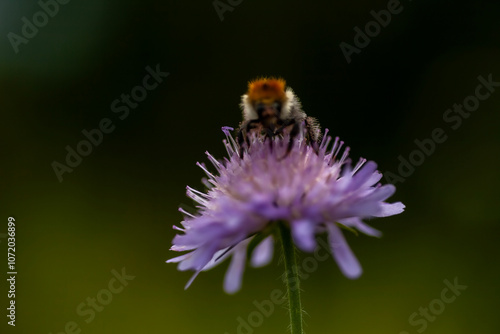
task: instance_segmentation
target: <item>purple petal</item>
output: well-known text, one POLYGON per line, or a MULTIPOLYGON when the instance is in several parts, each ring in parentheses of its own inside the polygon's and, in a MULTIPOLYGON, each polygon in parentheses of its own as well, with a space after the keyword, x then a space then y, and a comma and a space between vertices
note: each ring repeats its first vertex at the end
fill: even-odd
POLYGON ((180 256, 167 260, 166 263, 177 263, 182 261, 189 257, 192 254, 190 253, 186 253, 188 254, 184 254, 180 256))
POLYGON ((192 252, 190 257, 179 263, 178 270, 182 271, 190 269, 193 269, 198 271, 203 269, 212 258, 217 250, 215 245, 210 244, 201 247, 192 252))
POLYGON ((289 214, 289 208, 283 207, 277 207, 273 204, 273 200, 268 198, 253 198, 249 206, 249 211, 257 213, 265 217, 270 220, 277 220, 286 219, 289 214))
POLYGON ((376 163, 372 161, 368 161, 362 168, 355 173, 349 186, 349 189, 354 190, 364 185, 367 181, 371 181, 372 176, 375 172, 377 167, 376 163))
POLYGON ((360 219, 356 217, 352 217, 354 218, 350 218, 339 220, 339 224, 340 223, 349 227, 353 227, 357 229, 359 231, 367 235, 377 237, 381 237, 383 233, 379 231, 366 224, 360 219))
POLYGON ((175 251, 181 252, 184 251, 192 250, 198 247, 196 246, 178 245, 174 245, 172 246, 171 246, 170 250, 175 251))
POLYGON ((365 200, 376 201, 383 201, 393 195, 396 190, 395 186, 391 184, 386 184, 388 185, 381 186, 371 193, 370 195, 366 196, 365 200))
POLYGON ((400 213, 404 211, 405 206, 404 204, 400 202, 395 202, 397 203, 381 203, 380 206, 380 211, 376 214, 373 216, 378 217, 385 217, 395 215, 400 213))
POLYGON ((206 271, 211 269, 218 265, 224 261, 229 257, 239 250, 244 250, 246 251, 248 245, 253 238, 251 237, 236 244, 236 246, 232 247, 227 247, 216 252, 210 261, 203 267, 202 271, 206 271))
POLYGON ((382 178, 383 174, 377 171, 375 171, 370 177, 368 181, 366 183, 367 185, 371 185, 370 186, 375 184, 382 178))
POLYGON ((229 247, 227 247, 216 252, 210 261, 203 267, 202 271, 206 271, 211 269, 218 265, 224 261, 231 255, 233 250, 228 251, 229 247))
POLYGON ((184 288, 185 290, 189 288, 189 287, 200 272, 201 271, 196 271, 189 280, 186 284, 184 288))
POLYGON ((252 254, 251 263, 252 267, 261 267, 267 265, 271 260, 273 256, 274 244, 274 238, 271 236, 266 237, 260 244, 256 246, 252 254))
POLYGON ((246 248, 238 249, 239 250, 234 252, 230 265, 226 272, 224 280, 224 289, 227 293, 232 294, 236 292, 241 288, 242 278, 245 266, 246 260, 246 248))
POLYGON ((372 201, 364 201, 359 203, 351 204, 351 206, 343 208, 339 208, 337 212, 332 212, 332 217, 337 218, 334 220, 338 220, 357 216, 362 217, 368 217, 373 216, 380 211, 380 203, 372 201))
POLYGON ((362 273, 362 269, 358 261, 352 252, 344 237, 340 228, 335 225, 335 223, 327 223, 328 235, 332 254, 342 272, 347 278, 354 279, 358 278, 362 273))
POLYGON ((310 252, 314 251, 316 247, 315 232, 315 225, 312 221, 303 219, 301 220, 297 220, 292 222, 291 227, 293 239, 296 245, 301 249, 305 251, 310 252))

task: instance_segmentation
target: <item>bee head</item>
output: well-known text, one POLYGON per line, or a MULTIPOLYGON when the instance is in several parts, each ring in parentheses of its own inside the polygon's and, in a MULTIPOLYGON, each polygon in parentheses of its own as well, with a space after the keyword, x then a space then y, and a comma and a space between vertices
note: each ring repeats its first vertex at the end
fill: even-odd
POLYGON ((281 110, 288 98, 285 89, 286 82, 282 79, 274 78, 259 78, 248 83, 248 92, 243 97, 242 104, 244 111, 244 115, 245 119, 258 119, 267 124, 275 124, 281 117, 281 110))
POLYGON ((269 105, 276 101, 282 102, 286 99, 285 88, 286 83, 283 79, 271 78, 259 78, 248 83, 248 91, 247 95, 251 103, 263 103, 269 105))

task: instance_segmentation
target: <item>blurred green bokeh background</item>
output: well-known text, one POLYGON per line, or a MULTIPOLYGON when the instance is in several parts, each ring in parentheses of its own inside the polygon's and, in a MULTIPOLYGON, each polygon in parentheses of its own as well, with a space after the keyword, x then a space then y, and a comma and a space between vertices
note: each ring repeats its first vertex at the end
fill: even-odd
MULTIPOLYGON (((180 221, 179 204, 193 205, 185 195, 186 184, 201 189, 202 172, 194 163, 205 160, 205 149, 221 158, 224 154, 221 126, 237 126, 241 117, 238 104, 248 80, 261 75, 281 75, 301 98, 305 111, 349 145, 354 160, 361 156, 377 162, 381 171, 397 173, 400 155, 406 158, 417 148, 413 140, 429 138, 433 129, 442 128, 448 137, 399 187, 391 201, 403 201, 407 206, 405 214, 371 223, 385 233, 383 239, 346 235, 365 272, 359 280, 351 281, 342 276, 333 260, 324 261, 303 283, 307 333, 417 333, 424 325, 412 326, 408 318, 421 307, 435 306, 448 279, 468 287, 425 327, 424 333, 499 333, 498 312, 500 306, 499 219, 500 86, 455 131, 442 119, 445 111, 474 93, 480 75, 500 82, 500 4, 497 0, 460 3, 449 1, 402 1, 402 9, 348 64, 339 46, 342 41, 353 45, 356 25, 361 28, 374 19, 369 11, 387 9, 388 1, 348 1, 324 2, 282 1, 233 1, 222 22, 211 1, 72 1, 59 7, 58 12, 15 52, 8 36, 10 32, 22 36, 23 16, 32 21, 42 7, 35 1, 1 1, 0 90, 2 125, 0 179, 0 233, 6 233, 8 216, 15 217, 17 225, 17 327, 11 328, 3 312, 0 333, 60 333, 71 320, 85 333, 238 333, 238 316, 246 320, 257 309, 253 302, 267 300, 273 289, 283 289, 279 277, 283 269, 276 256, 271 266, 246 271, 242 291, 230 297, 221 290, 226 264, 200 275, 188 291, 182 290, 190 275, 163 262, 175 255, 168 250, 175 232, 170 227, 180 221), (59 182, 51 164, 55 161, 65 163, 67 144, 73 148, 84 138, 82 131, 96 128, 104 117, 116 126, 88 156, 59 182), (110 108, 113 101, 142 83, 147 66, 156 67, 171 74, 122 120, 110 108), (115 270, 135 276, 89 324, 75 309, 107 288, 115 270)), ((280 306, 257 327, 240 333, 287 333, 288 315, 285 307, 280 306)), ((2 277, 6 276, 6 240, 0 236, 2 277)), ((8 306, 6 279, 1 279, 2 310, 8 306)))

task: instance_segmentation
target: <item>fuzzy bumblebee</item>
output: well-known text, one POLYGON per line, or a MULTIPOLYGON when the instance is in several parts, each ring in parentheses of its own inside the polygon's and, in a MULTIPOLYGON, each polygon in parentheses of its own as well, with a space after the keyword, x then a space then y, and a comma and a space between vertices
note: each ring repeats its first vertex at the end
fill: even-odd
POLYGON ((286 83, 283 79, 277 78, 268 78, 264 77, 249 82, 247 93, 242 96, 241 105, 243 113, 243 120, 240 124, 237 137, 240 148, 240 156, 242 156, 244 144, 248 147, 249 143, 248 135, 252 132, 256 132, 268 138, 272 138, 278 135, 289 133, 290 137, 290 142, 287 154, 290 150, 294 139, 303 131, 304 137, 309 144, 316 146, 320 138, 320 128, 319 124, 315 118, 307 116, 305 112, 303 111, 299 100, 290 87, 286 87, 286 83))

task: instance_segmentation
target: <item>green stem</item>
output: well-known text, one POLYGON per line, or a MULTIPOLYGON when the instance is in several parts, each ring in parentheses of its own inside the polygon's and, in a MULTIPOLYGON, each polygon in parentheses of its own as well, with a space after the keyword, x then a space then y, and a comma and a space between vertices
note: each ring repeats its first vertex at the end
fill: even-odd
POLYGON ((295 247, 292 241, 291 233, 289 227, 280 222, 279 226, 282 244, 285 265, 286 285, 288 294, 291 329, 291 334, 303 334, 302 321, 302 310, 300 296, 300 284, 296 260, 295 247))

